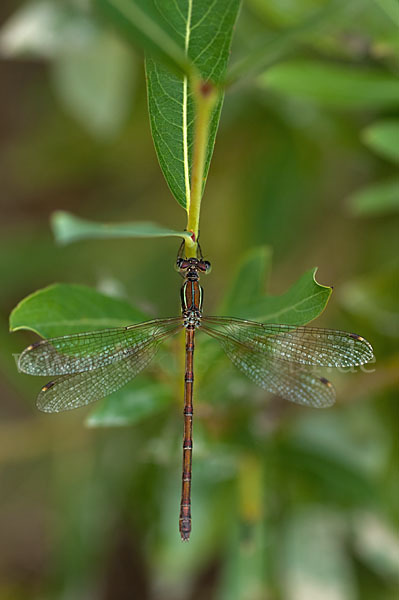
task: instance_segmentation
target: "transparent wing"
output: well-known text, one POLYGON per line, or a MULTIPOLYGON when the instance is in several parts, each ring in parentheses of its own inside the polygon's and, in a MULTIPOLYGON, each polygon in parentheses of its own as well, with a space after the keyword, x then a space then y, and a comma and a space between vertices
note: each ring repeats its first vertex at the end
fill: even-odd
POLYGON ((116 362, 110 363, 89 371, 83 371, 75 374, 63 375, 45 385, 42 389, 37 399, 37 407, 44 412, 59 412, 84 406, 108 395, 122 387, 148 365, 156 353, 162 338, 150 339, 126 357, 116 362))
POLYGON ((332 367, 345 367, 361 365, 371 361, 373 357, 373 349, 367 340, 356 334, 333 330, 312 327, 294 326, 278 324, 264 324, 238 319, 223 317, 203 317, 202 321, 207 326, 207 333, 218 336, 225 335, 231 340, 244 344, 251 352, 260 353, 270 358, 302 365, 332 367))
POLYGON ((300 365, 276 358, 267 353, 263 353, 247 344, 241 342, 215 331, 210 330, 206 325, 201 328, 217 339, 221 344, 227 355, 236 366, 255 383, 261 387, 285 399, 298 404, 319 408, 331 406, 335 400, 335 390, 333 386, 328 380, 313 373, 300 365))
POLYGON ((26 348, 19 357, 18 366, 22 372, 34 375, 44 375, 55 376, 82 372, 102 367, 136 354, 141 348, 146 348, 148 343, 155 343, 174 333, 180 329, 182 325, 181 317, 150 321, 126 327, 115 328, 106 330, 68 335, 38 342, 26 348))

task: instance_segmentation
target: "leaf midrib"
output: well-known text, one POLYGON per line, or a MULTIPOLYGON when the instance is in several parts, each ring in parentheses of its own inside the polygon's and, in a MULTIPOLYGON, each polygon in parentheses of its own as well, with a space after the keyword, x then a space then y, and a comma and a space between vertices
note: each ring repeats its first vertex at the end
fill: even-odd
MULTIPOLYGON (((173 58, 178 66, 184 71, 189 68, 188 62, 182 64, 182 58, 181 49, 168 34, 151 19, 134 3, 129 3, 124 0, 110 0, 110 4, 117 8, 126 19, 131 21, 136 27, 139 26, 151 39, 156 40, 158 45, 165 53, 167 55, 173 58)), ((189 0, 191 4, 193 0, 189 0)))
MULTIPOLYGON (((183 108, 182 112, 183 124, 183 150, 184 172, 186 199, 186 210, 189 211, 191 199, 190 178, 189 167, 188 144, 187 108, 188 98, 188 79, 185 74, 183 81, 183 108)), ((186 24, 185 41, 185 55, 187 58, 190 39, 191 29, 192 5, 192 0, 189 0, 186 24)))
MULTIPOLYGON (((257 320, 261 322, 266 321, 270 321, 270 319, 278 317, 285 313, 292 311, 301 312, 303 311, 298 311, 298 307, 305 303, 307 303, 311 300, 325 293, 325 290, 319 290, 319 291, 295 303, 285 307, 277 312, 271 313, 265 315, 257 316, 257 320)), ((274 296, 270 296, 266 298, 274 298, 274 296)))

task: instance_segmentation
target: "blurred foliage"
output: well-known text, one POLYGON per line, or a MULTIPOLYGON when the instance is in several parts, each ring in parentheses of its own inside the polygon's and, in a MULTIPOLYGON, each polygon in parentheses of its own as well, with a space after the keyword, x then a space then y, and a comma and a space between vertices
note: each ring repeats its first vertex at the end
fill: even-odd
MULTIPOLYGON (((135 50, 88 0, 5 1, 0 8, 1 96, 1 198, 0 275, 2 280, 0 346, 1 424, 0 599, 82 599, 134 598, 246 600, 394 599, 398 587, 399 551, 395 528, 399 490, 397 440, 398 328, 397 57, 397 8, 391 0, 343 1, 290 0, 246 0, 237 22, 228 77, 232 83, 226 97, 202 212, 201 239, 205 256, 213 261, 213 272, 206 280, 205 303, 208 314, 222 309, 244 314, 258 294, 259 303, 279 297, 307 271, 307 285, 315 285, 309 268, 318 263, 318 280, 335 287, 329 305, 318 324, 360 332, 373 343, 378 361, 359 372, 330 374, 337 388, 338 404, 325 412, 291 406, 250 386, 219 355, 211 341, 197 340, 193 479, 193 535, 189 544, 181 544, 177 529, 181 458, 182 346, 179 340, 160 354, 159 362, 118 395, 118 414, 110 396, 91 411, 44 417, 36 412, 33 399, 39 382, 17 373, 13 357, 34 337, 24 332, 8 335, 7 316, 22 297, 54 283, 62 301, 76 284, 87 290, 87 313, 108 317, 117 304, 127 318, 174 315, 178 312, 178 279, 172 268, 178 245, 174 239, 90 240, 60 248, 55 245, 47 224, 53 210, 71 211, 90 221, 123 222, 156 220, 175 232, 184 229, 181 207, 171 198, 158 166, 150 136, 140 39, 135 50)), ((46 325, 57 307, 55 296, 40 317, 46 325)), ((86 313, 70 299, 69 309, 84 319, 86 313)), ((171 52, 179 69, 187 67, 171 52)))
POLYGON ((142 222, 130 223, 99 223, 81 219, 64 211, 57 211, 52 214, 51 225, 56 243, 64 244, 87 239, 103 239, 126 238, 140 237, 144 238, 165 237, 175 237, 191 239, 191 235, 186 231, 180 232, 165 228, 153 223, 142 222))

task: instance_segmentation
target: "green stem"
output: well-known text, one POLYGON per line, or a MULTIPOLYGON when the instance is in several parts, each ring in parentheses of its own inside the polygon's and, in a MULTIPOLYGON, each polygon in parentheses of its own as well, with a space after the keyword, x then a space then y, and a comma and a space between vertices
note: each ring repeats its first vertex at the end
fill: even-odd
POLYGON ((186 240, 185 247, 185 252, 187 257, 195 257, 196 253, 199 230, 199 225, 201 202, 205 180, 205 168, 209 134, 209 129, 213 108, 218 97, 218 90, 209 82, 195 80, 192 84, 195 100, 195 112, 193 155, 193 160, 191 172, 191 188, 190 201, 187 207, 187 231, 192 233, 192 243, 186 240))

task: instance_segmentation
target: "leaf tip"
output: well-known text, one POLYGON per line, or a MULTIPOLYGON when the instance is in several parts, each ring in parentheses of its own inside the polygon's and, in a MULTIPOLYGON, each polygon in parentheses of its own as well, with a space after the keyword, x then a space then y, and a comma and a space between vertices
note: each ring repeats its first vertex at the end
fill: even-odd
POLYGON ((318 271, 319 267, 313 267, 312 272, 313 280, 316 285, 322 288, 329 290, 329 295, 332 293, 333 287, 332 285, 328 285, 322 284, 317 280, 316 275, 318 271))
POLYGON ((66 245, 68 242, 68 237, 67 230, 71 223, 74 218, 71 214, 65 211, 59 210, 53 212, 50 217, 50 225, 55 241, 59 245, 66 245))

